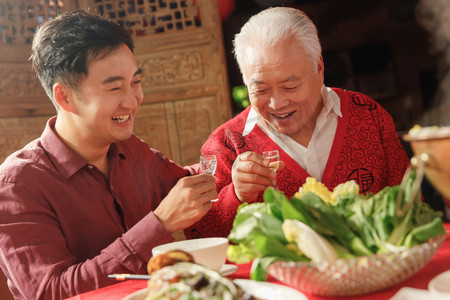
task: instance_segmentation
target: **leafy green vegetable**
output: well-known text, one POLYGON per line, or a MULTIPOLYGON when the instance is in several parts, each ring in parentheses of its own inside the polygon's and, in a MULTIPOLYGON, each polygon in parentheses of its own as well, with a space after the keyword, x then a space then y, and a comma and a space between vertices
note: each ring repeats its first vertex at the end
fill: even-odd
POLYGON ((400 186, 386 187, 376 194, 360 195, 353 193, 342 194, 337 196, 335 204, 327 204, 316 194, 310 191, 298 198, 294 196, 289 201, 283 193, 273 188, 268 188, 264 194, 264 203, 243 204, 239 208, 228 239, 232 242, 227 252, 228 260, 238 263, 253 261, 251 273, 251 278, 255 280, 265 280, 269 265, 277 260, 294 261, 307 261, 311 258, 306 256, 299 250, 298 243, 289 243, 283 232, 282 227, 284 220, 297 220, 307 225, 327 240, 335 250, 338 258, 347 258, 357 256, 362 256, 394 250, 398 247, 410 247, 446 233, 441 220, 442 213, 431 209, 427 204, 422 202, 420 198, 420 191, 415 190, 416 172, 413 170, 400 186))

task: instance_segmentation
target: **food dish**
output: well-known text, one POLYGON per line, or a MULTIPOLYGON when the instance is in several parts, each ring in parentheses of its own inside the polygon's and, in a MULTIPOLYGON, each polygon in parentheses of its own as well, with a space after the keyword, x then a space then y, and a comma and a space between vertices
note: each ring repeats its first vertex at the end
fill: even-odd
POLYGON ((221 269, 220 268, 219 274, 223 276, 227 276, 234 273, 238 270, 238 266, 231 264, 224 264, 221 269))
POLYGON ((433 299, 450 299, 450 270, 448 270, 438 275, 432 279, 429 283, 428 287, 430 292, 433 297, 433 299))
POLYGON ((383 254, 357 257, 349 259, 339 259, 333 263, 321 262, 317 263, 309 262, 286 262, 278 261, 273 263, 269 268, 269 274, 280 281, 305 292, 323 296, 337 296, 360 295, 380 290, 394 285, 406 279, 411 276, 424 266, 432 257, 441 245, 446 236, 440 236, 432 241, 396 252, 391 252, 383 254))
POLYGON ((192 255, 195 262, 215 271, 219 271, 226 261, 226 253, 229 242, 227 238, 212 237, 210 238, 202 238, 178 241, 157 246, 152 249, 152 255, 155 256, 173 250, 182 250, 192 255))
POLYGON ((289 299, 304 300, 308 299, 304 294, 297 290, 290 287, 278 284, 267 282, 261 282, 252 280, 242 279, 235 279, 234 282, 238 285, 245 291, 250 294, 260 299, 281 300, 289 299))
POLYGON ((430 298, 430 293, 426 290, 407 287, 404 287, 399 290, 390 300, 421 300, 425 299, 430 298))
MULTIPOLYGON (((273 283, 265 282, 259 282, 251 280, 241 279, 237 279, 233 281, 238 285, 245 291, 259 298, 264 299, 276 300, 293 299, 299 300, 308 299, 304 294, 292 288, 286 286, 273 283)), ((122 300, 144 300, 146 293, 147 289, 145 288, 127 296, 122 300)))

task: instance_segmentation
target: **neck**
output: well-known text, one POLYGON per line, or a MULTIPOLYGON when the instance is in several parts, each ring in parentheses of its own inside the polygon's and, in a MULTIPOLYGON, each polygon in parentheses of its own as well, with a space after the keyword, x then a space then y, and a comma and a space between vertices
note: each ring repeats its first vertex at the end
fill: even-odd
POLYGON ((101 147, 96 144, 95 143, 83 140, 82 135, 73 132, 69 129, 66 128, 71 128, 71 126, 64 126, 64 122, 57 118, 54 130, 58 137, 69 147, 81 157, 89 164, 95 166, 109 178, 109 165, 108 152, 111 144, 101 147))
POLYGON ((308 147, 309 143, 310 142, 316 126, 317 120, 324 106, 323 101, 320 101, 311 115, 310 119, 309 120, 302 129, 301 131, 297 133, 290 136, 293 139, 300 144, 305 147, 308 147))

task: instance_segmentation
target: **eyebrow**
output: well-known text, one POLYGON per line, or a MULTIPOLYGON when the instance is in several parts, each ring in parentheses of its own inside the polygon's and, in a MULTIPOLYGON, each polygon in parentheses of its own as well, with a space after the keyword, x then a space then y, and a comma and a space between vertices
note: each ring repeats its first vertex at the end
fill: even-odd
MULTIPOLYGON (((299 80, 299 78, 300 77, 292 75, 294 76, 291 76, 282 81, 281 83, 284 83, 296 80, 299 80)), ((252 84, 264 84, 264 82, 256 80, 252 80, 251 83, 252 84)))
MULTIPOLYGON (((112 82, 122 80, 125 78, 121 76, 110 76, 112 77, 108 77, 101 83, 104 84, 110 83, 112 82)), ((138 75, 142 74, 142 70, 140 67, 133 75, 133 77, 138 75)))

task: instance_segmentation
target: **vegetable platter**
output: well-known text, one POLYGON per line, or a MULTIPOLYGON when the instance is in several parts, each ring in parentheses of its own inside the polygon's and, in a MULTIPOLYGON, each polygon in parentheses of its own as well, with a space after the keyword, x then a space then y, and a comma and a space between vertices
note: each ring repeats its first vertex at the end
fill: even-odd
POLYGON ((408 171, 400 185, 385 188, 376 194, 363 195, 359 193, 359 186, 352 180, 339 185, 332 192, 313 178, 309 178, 296 195, 289 199, 281 192, 269 187, 264 194, 264 202, 251 204, 243 203, 239 208, 232 229, 228 238, 232 244, 228 247, 227 256, 230 261, 238 263, 253 261, 251 271, 251 279, 262 281, 266 280, 268 274, 279 280, 300 290, 322 296, 335 296, 358 295, 380 290, 396 284, 410 277, 427 263, 438 249, 445 238, 446 231, 441 219, 442 213, 431 209, 426 203, 421 200, 420 187, 421 176, 413 169, 408 171))

